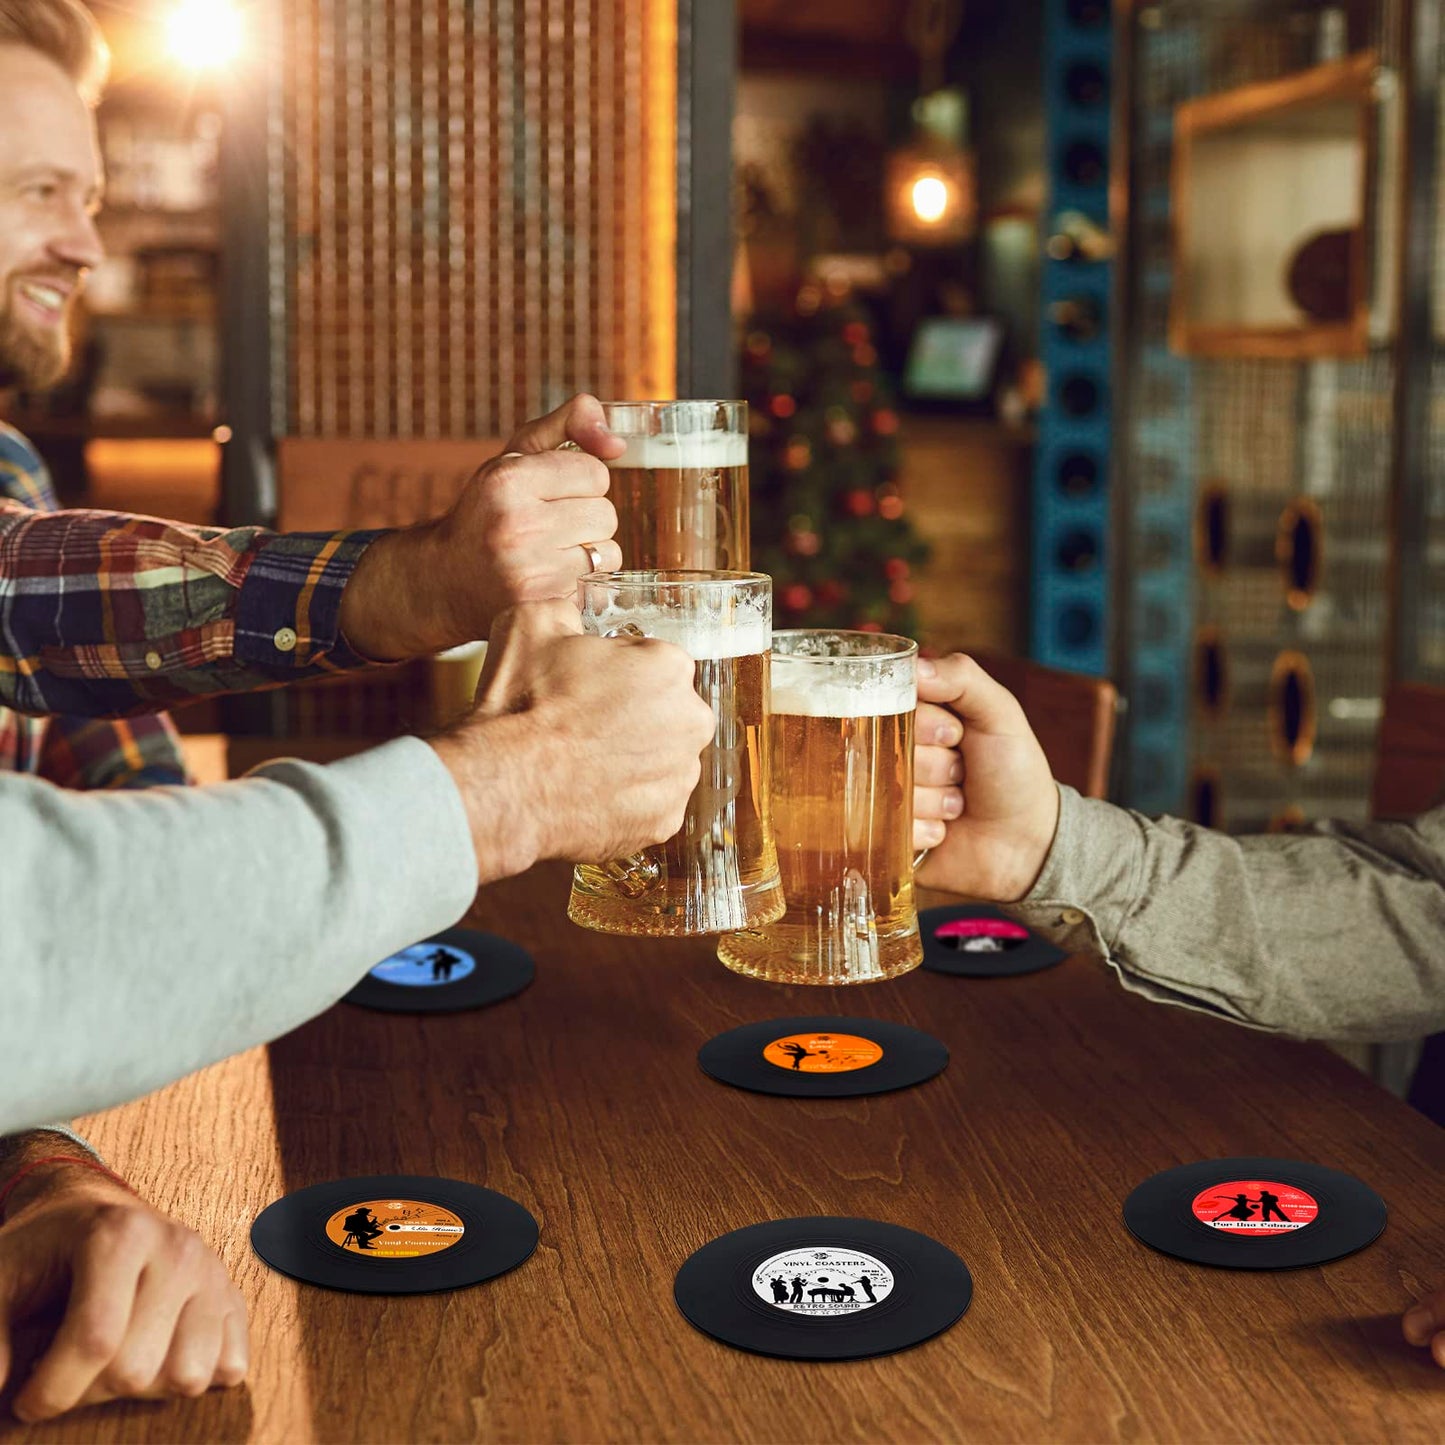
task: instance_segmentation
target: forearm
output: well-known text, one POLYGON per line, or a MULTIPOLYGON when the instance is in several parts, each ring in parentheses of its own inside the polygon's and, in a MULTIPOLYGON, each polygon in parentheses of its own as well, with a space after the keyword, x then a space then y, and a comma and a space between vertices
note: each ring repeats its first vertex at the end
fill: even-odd
POLYGON ((469 822, 453 783, 425 743, 407 738, 326 768, 282 761, 238 782, 200 789, 165 788, 125 794, 71 794, 27 778, 0 778, 0 826, 9 860, 0 880, 0 961, 6 981, 6 1006, 0 1013, 0 1130, 13 1130, 110 1106, 295 1027, 337 1000, 379 959, 457 920, 474 896, 478 875, 469 822))
POLYGON ((97 511, 36 512, 12 500, 0 503, 0 702, 31 714, 113 717, 157 709, 197 695, 245 691, 359 666, 367 660, 350 647, 340 626, 341 601, 352 574, 376 533, 276 535, 255 527, 223 531, 97 511))
POLYGON ((28 1198, 44 1189, 51 1166, 40 1164, 43 1160, 75 1161, 55 1164, 56 1169, 88 1168, 103 1162, 90 1145, 66 1125, 53 1124, 0 1137, 0 1190, 6 1193, 4 1210, 0 1215, 0 1224, 24 1205, 28 1198), (28 1169, 26 1177, 7 1189, 12 1179, 28 1169))
POLYGON ((1101 951, 1127 986, 1160 1001, 1193 1004, 1242 1023, 1308 1037, 1377 1040, 1417 1036, 1445 1026, 1445 809, 1426 815, 1414 824, 1340 825, 1316 833, 1235 838, 1174 819, 1154 820, 1062 790, 1059 830, 1039 881, 1021 907, 1041 926, 1057 924, 1066 909, 1084 909, 1088 918, 1067 942, 1101 951))

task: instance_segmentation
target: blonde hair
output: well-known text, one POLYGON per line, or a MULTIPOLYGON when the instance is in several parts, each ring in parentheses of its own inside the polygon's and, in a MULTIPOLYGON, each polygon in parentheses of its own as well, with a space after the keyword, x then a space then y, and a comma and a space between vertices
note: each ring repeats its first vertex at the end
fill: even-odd
POLYGON ((94 15, 78 0, 0 0, 0 45, 13 44, 34 49, 53 61, 72 79, 85 102, 93 107, 98 102, 109 72, 110 51, 94 15))

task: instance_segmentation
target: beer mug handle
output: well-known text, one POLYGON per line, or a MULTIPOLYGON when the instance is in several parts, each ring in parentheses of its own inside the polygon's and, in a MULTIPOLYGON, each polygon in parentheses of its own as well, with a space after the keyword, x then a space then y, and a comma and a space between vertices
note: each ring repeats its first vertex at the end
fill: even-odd
MULTIPOLYGON (((662 869, 658 861, 644 853, 637 853, 626 857, 601 863, 598 867, 627 897, 635 899, 652 890, 662 881, 662 869)), ((626 623, 605 633, 605 637, 645 638, 647 634, 633 623, 626 623)), ((575 448, 575 444, 565 443, 575 448)))

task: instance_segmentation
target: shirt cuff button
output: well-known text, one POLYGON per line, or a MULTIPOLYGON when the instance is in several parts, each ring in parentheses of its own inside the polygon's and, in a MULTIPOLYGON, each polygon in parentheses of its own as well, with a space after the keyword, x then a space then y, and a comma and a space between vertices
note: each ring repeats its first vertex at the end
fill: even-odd
POLYGON ((292 652, 296 648, 298 640, 297 633, 289 627, 281 627, 273 636, 274 647, 281 652, 292 652))
POLYGON ((145 661, 147 668, 153 671, 159 670, 162 666, 162 659, 159 653, 154 650, 150 650, 145 655, 145 661))

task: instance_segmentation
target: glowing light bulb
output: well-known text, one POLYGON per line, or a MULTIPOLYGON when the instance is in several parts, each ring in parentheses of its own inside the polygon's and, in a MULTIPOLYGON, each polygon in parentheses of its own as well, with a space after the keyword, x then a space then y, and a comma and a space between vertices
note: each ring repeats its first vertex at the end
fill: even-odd
POLYGON ((945 182, 936 175, 927 175, 916 180, 911 189, 910 197, 914 212, 918 219, 926 224, 935 224, 943 218, 949 207, 949 189, 945 182))
POLYGON ((232 0, 180 0, 167 22, 168 45, 172 57, 187 68, 194 70, 217 69, 235 60, 241 52, 243 37, 242 16, 232 0))

